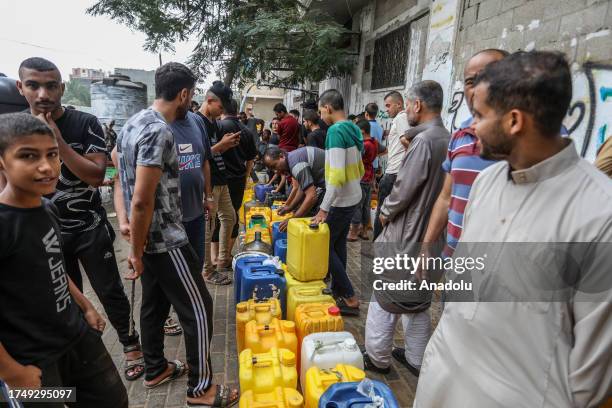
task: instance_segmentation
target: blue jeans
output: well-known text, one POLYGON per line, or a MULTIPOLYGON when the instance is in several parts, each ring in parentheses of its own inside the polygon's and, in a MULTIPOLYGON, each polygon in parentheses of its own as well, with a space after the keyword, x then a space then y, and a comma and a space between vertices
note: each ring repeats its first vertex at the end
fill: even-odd
POLYGON ((349 207, 331 207, 326 222, 330 230, 329 272, 331 275, 331 290, 335 297, 350 298, 356 295, 346 270, 347 258, 347 235, 349 231, 351 220, 357 206, 349 207))
POLYGON ((184 227, 190 244, 194 250, 198 258, 200 269, 201 272, 204 264, 205 256, 205 216, 204 214, 199 217, 191 221, 183 222, 184 227))

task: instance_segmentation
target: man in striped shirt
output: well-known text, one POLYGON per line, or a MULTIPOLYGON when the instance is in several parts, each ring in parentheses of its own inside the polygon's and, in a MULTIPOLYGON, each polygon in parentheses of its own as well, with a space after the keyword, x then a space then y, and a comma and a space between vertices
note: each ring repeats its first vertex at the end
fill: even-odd
POLYGON ((364 168, 361 156, 363 148, 363 140, 360 129, 350 121, 346 120, 342 95, 335 89, 326 90, 320 97, 319 106, 322 119, 327 123, 333 125, 328 128, 325 144, 325 169, 326 191, 318 213, 312 221, 317 224, 323 222, 328 224, 330 231, 329 273, 332 279, 331 288, 338 305, 343 315, 359 315, 359 302, 346 272, 347 254, 347 235, 349 231, 351 219, 362 197, 362 192, 360 181, 364 174, 364 168))
MULTIPOLYGON (((473 182, 480 172, 495 162, 480 157, 480 145, 470 126, 472 121, 470 118, 461 124, 461 128, 454 133, 450 139, 447 158, 442 167, 447 174, 441 191, 435 203, 425 236, 424 243, 434 243, 443 232, 447 224, 447 243, 443 252, 443 256, 448 257, 452 255, 461 235, 463 223, 463 216, 473 182)), ((497 49, 487 49, 477 53, 467 61, 464 71, 464 95, 468 108, 472 111, 473 84, 475 78, 488 64, 500 60, 509 54, 505 51, 497 49)))

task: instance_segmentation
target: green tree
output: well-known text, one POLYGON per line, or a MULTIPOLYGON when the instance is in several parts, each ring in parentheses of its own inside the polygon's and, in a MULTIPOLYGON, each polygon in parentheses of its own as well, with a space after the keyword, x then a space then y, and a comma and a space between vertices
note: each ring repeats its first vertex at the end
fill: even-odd
POLYGON ((62 102, 67 105, 91 106, 91 97, 89 88, 81 82, 77 80, 73 80, 66 83, 65 90, 64 94, 62 98, 62 102))
POLYGON ((348 73, 354 63, 346 46, 348 30, 332 20, 330 16, 313 10, 307 10, 299 0, 100 0, 87 11, 93 15, 106 15, 146 34, 145 49, 156 52, 161 50, 172 51, 175 42, 197 37, 198 41, 188 64, 202 75, 207 75, 215 66, 218 74, 224 76, 224 82, 229 85, 236 81, 240 87, 247 82, 257 80, 261 83, 277 85, 294 85, 307 81, 319 81, 331 76, 348 73))

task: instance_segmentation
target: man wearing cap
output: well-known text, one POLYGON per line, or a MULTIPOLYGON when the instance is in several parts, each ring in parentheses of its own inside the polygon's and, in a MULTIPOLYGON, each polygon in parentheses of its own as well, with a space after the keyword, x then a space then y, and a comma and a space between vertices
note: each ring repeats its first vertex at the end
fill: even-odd
POLYGON ((203 119, 211 146, 212 158, 210 162, 212 187, 213 185, 212 196, 206 199, 214 203, 213 208, 217 211, 209 212, 206 224, 204 278, 206 282, 218 285, 227 285, 233 281, 227 276, 218 271, 225 268, 231 263, 230 255, 227 249, 229 243, 231 231, 237 220, 229 192, 225 176, 226 168, 222 153, 238 145, 240 134, 225 134, 221 139, 217 122, 225 108, 229 106, 232 95, 232 90, 220 81, 215 81, 206 94, 205 99, 197 114, 203 119), (215 229, 217 217, 220 223, 219 232, 216 242, 212 242, 212 236, 215 229), (216 270, 214 263, 215 258, 217 265, 216 270))

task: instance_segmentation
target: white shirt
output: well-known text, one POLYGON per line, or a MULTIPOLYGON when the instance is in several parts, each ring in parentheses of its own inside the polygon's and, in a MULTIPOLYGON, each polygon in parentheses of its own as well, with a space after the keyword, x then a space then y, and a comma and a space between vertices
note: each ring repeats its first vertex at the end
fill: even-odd
POLYGON ((408 121, 407 115, 405 111, 401 111, 393 120, 391 128, 388 136, 387 145, 388 153, 387 166, 385 172, 387 174, 397 174, 401 166, 402 160, 406 152, 405 148, 400 141, 400 137, 410 128, 408 121))
MULTIPOLYGON (((612 388, 612 265, 610 248, 612 241, 612 181, 577 154, 572 141, 561 152, 528 169, 511 172, 506 161, 494 164, 480 174, 473 185, 465 215, 465 223, 459 246, 480 245, 505 249, 522 242, 526 249, 518 256, 510 257, 502 251, 487 260, 485 269, 474 281, 476 302, 448 302, 438 325, 426 349, 413 408, 482 407, 546 408, 561 407, 595 407, 604 402, 612 388), (546 283, 549 277, 570 269, 567 258, 546 250, 553 243, 586 243, 584 247, 603 246, 603 263, 580 263, 582 281, 596 287, 596 294, 586 292, 583 285, 576 292, 565 285, 562 290, 546 291, 546 297, 524 299, 527 293, 519 288, 535 293, 533 282, 546 283), (504 294, 504 301, 484 301, 483 293, 504 294), (550 301, 557 293, 566 293, 565 297, 550 301)), ((587 256, 591 252, 583 251, 581 260, 596 258, 587 256)))

